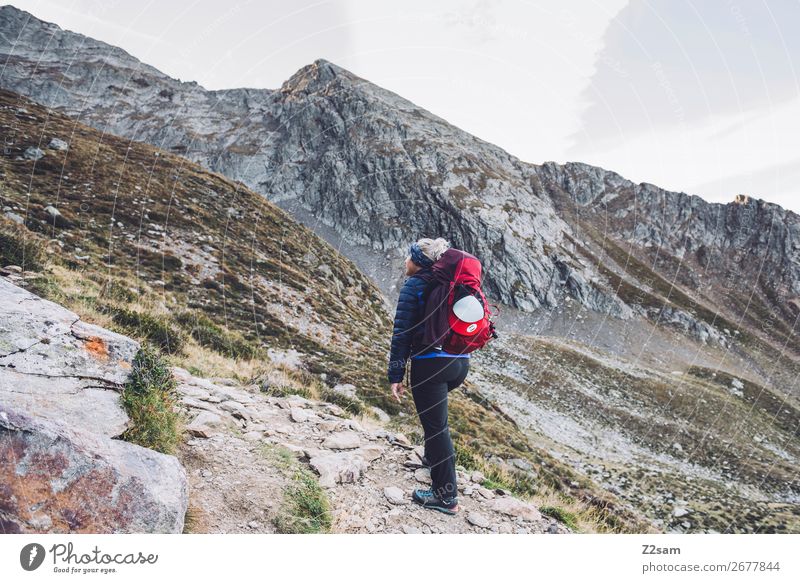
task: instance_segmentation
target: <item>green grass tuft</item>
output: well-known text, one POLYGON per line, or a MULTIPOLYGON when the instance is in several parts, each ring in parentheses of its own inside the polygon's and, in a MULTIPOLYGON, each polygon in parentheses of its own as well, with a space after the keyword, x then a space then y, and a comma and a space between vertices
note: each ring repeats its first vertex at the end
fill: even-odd
POLYGON ((329 532, 331 527, 330 506, 326 494, 320 486, 315 476, 306 467, 296 467, 292 479, 292 484, 284 490, 284 508, 275 521, 278 532, 293 534, 308 534, 329 532))
POLYGON ((337 405, 349 413, 356 416, 364 414, 365 409, 364 403, 361 400, 352 398, 332 390, 333 389, 323 390, 321 397, 324 401, 337 405))
POLYGON ((177 398, 176 391, 176 382, 165 359, 158 351, 148 346, 143 346, 137 353, 134 359, 132 372, 123 390, 122 401, 131 422, 129 427, 122 436, 123 440, 167 454, 173 454, 180 439, 178 414, 174 410, 177 398))
POLYGON ((277 465, 286 469, 292 469, 291 484, 283 490, 283 503, 280 511, 275 519, 275 527, 279 533, 288 534, 310 534, 330 532, 331 526, 331 518, 330 503, 327 496, 317 480, 316 476, 307 468, 298 464, 293 453, 285 448, 281 448, 276 452, 278 456, 277 465))
POLYGON ((264 442, 259 449, 260 454, 290 482, 284 489, 282 503, 274 522, 277 532, 287 534, 308 534, 329 532, 331 527, 330 504, 326 494, 320 485, 316 477, 309 468, 299 463, 294 453, 286 447, 264 442))
POLYGON ((566 510, 560 507, 554 506, 541 506, 539 509, 542 514, 549 516, 561 522, 569 528, 573 530, 577 529, 577 516, 573 513, 566 510))

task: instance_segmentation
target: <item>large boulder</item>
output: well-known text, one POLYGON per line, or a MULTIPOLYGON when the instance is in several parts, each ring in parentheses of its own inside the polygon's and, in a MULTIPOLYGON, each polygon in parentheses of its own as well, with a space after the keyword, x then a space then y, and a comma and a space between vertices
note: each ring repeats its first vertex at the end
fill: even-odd
POLYGON ((62 420, 68 422, 73 427, 112 437, 122 434, 128 425, 129 417, 121 406, 119 392, 95 386, 90 382, 72 377, 54 377, 23 374, 9 368, 4 368, 0 364, 0 404, 42 419, 62 420))
POLYGON ((80 320, 76 314, 52 302, 43 299, 0 277, 0 311, 3 315, 0 325, 0 403, 28 413, 37 418, 47 418, 66 422, 73 427, 112 437, 120 435, 126 428, 129 420, 121 405, 120 391, 131 369, 131 363, 139 346, 134 340, 80 320))
POLYGON ((178 533, 182 532, 188 500, 186 474, 177 459, 130 443, 75 429, 49 419, 36 419, 0 405, 0 533, 178 533))
POLYGON ((31 293, 0 277, 0 458, 0 532, 181 532, 188 500, 186 475, 176 458, 112 438, 123 434, 130 420, 121 403, 121 392, 139 346, 134 340, 80 320, 75 313, 31 293))

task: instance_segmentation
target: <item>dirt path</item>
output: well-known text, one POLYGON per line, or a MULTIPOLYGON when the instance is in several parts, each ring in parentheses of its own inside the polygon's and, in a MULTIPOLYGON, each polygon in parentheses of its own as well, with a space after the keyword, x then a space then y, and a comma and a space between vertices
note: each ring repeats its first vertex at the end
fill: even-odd
POLYGON ((541 515, 536 507, 504 492, 482 487, 483 475, 459 471, 459 512, 455 517, 420 507, 411 501, 412 490, 429 485, 429 472, 420 466, 418 454, 402 435, 391 433, 376 421, 349 419, 338 406, 294 396, 280 398, 263 395, 255 389, 197 378, 180 369, 174 369, 188 420, 187 430, 192 436, 178 454, 189 475, 190 495, 189 531, 196 532, 275 532, 287 510, 287 494, 295 487, 298 476, 312 476, 329 501, 329 523, 331 532, 365 533, 369 532, 442 533, 489 532, 512 533, 567 533, 569 529, 554 519, 541 515))

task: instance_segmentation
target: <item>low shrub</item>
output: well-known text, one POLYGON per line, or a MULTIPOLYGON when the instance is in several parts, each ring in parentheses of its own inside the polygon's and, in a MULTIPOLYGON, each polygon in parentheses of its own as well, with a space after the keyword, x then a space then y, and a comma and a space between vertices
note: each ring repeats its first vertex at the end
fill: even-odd
POLYGON ((15 265, 30 271, 41 271, 44 265, 46 257, 44 241, 39 237, 22 226, 9 221, 0 220, 0 266, 15 265))
POLYGON ((105 306, 105 311, 109 311, 113 321, 132 335, 145 339, 157 347, 166 354, 179 354, 184 346, 185 340, 183 332, 171 324, 167 318, 158 318, 150 314, 111 306, 105 306))
POLYGON ((145 345, 137 353, 132 364, 132 371, 124 387, 122 395, 123 405, 130 419, 130 425, 122 435, 122 439, 160 452, 170 454, 174 452, 180 439, 179 415, 174 411, 177 401, 176 382, 165 359, 155 348, 145 345))
POLYGON ((222 355, 230 358, 247 360, 256 358, 260 355, 261 351, 257 345, 247 340, 239 334, 231 332, 216 324, 205 315, 193 312, 183 312, 176 317, 176 321, 201 345, 217 352, 222 355))

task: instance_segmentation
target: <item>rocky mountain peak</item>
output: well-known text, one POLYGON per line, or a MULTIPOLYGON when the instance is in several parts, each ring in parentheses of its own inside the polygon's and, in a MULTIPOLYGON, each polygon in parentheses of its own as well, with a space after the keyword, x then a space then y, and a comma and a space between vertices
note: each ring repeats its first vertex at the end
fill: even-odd
POLYGON ((11 28, 20 28, 29 21, 34 25, 39 25, 43 28, 48 28, 52 30, 62 30, 57 24, 39 20, 29 12, 10 5, 2 5, 0 8, 0 19, 11 28))
POLYGON ((324 59, 317 59, 312 63, 301 68, 286 81, 282 84, 281 93, 287 96, 300 93, 306 95, 316 92, 330 84, 337 77, 343 78, 349 81, 355 81, 360 79, 347 70, 324 59))

